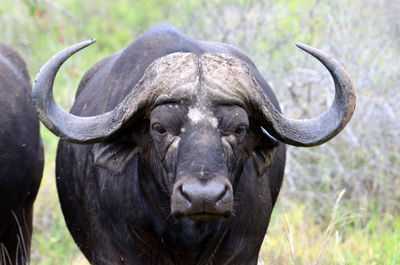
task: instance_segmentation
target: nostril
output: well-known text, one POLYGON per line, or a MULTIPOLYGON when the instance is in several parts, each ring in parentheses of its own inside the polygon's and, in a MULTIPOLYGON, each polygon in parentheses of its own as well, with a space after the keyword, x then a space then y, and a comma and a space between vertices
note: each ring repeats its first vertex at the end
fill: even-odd
POLYGON ((181 199, 186 201, 190 203, 203 205, 213 205, 228 202, 232 196, 232 189, 229 184, 225 182, 212 180, 207 183, 202 183, 195 180, 192 180, 179 186, 177 190, 181 199))
POLYGON ((180 195, 181 195, 183 199, 184 199, 190 203, 192 202, 189 195, 185 190, 183 186, 185 185, 181 185, 179 188, 180 195))
POLYGON ((223 200, 227 197, 229 196, 229 189, 228 185, 224 185, 224 188, 217 198, 216 201, 217 203, 223 200))

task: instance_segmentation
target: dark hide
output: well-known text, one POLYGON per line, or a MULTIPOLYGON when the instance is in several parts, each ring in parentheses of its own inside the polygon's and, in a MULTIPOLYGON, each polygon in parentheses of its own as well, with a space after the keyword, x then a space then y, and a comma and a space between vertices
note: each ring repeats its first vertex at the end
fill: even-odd
MULTIPOLYGON (((228 264, 257 264, 258 255, 282 181, 285 162, 285 146, 264 135, 255 120, 249 117, 248 133, 242 138, 240 162, 227 162, 226 166, 217 163, 219 158, 210 156, 207 161, 215 164, 212 168, 226 167, 233 189, 233 216, 204 222, 186 218, 178 218, 171 215, 171 194, 175 176, 169 179, 157 159, 164 151, 156 142, 150 122, 150 112, 143 114, 143 119, 134 121, 107 142, 90 145, 79 145, 61 141, 58 147, 56 172, 59 197, 67 225, 74 239, 89 261, 93 264, 228 264)), ((78 89, 76 100, 71 112, 80 116, 92 116, 112 110, 131 90, 141 78, 146 68, 156 59, 175 52, 189 52, 198 55, 213 52, 224 53, 240 59, 248 64, 257 81, 277 108, 278 103, 272 91, 249 58, 236 48, 224 44, 192 40, 171 27, 156 27, 139 38, 125 49, 98 62, 83 78, 78 89)), ((163 157, 168 164, 170 160, 181 164, 173 166, 178 169, 184 160, 199 159, 196 155, 188 156, 194 151, 189 135, 181 143, 188 149, 173 156, 163 157)), ((184 115, 176 113, 175 117, 185 117, 188 109, 178 108, 184 115)), ((213 113, 222 121, 224 115, 214 108, 213 113)), ((172 124, 182 124, 186 122, 170 118, 172 124)), ((187 128, 186 135, 193 129, 194 128, 187 128)), ((226 129, 231 125, 228 119, 226 129)), ((207 159, 203 152, 201 159, 207 159)), ((211 131, 204 127, 204 132, 211 131)), ((216 152, 224 153, 219 148, 216 152)))
POLYGON ((0 44, 0 123, 0 209, 0 264, 27 264, 29 260, 30 245, 32 230, 32 218, 33 204, 39 187, 43 169, 43 150, 39 134, 39 122, 31 101, 31 82, 25 64, 18 54, 9 47, 0 44))

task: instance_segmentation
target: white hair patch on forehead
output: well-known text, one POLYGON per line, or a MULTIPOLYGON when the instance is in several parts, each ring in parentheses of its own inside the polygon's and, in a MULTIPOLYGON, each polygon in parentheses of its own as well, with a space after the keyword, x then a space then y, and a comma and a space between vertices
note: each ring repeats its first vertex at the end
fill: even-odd
POLYGON ((204 119, 206 115, 197 108, 189 108, 188 117, 192 122, 196 124, 198 122, 204 119))
POLYGON ((195 107, 193 108, 189 108, 188 115, 189 120, 193 123, 196 124, 200 121, 205 121, 210 123, 212 127, 217 128, 218 124, 218 120, 207 112, 204 112, 199 109, 200 108, 195 107))

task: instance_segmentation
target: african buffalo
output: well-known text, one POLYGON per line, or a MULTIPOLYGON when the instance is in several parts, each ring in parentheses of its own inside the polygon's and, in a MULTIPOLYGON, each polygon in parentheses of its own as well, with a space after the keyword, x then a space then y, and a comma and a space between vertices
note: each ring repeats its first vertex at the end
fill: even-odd
POLYGON ((154 27, 123 50, 101 60, 88 71, 80 82, 71 114, 61 109, 52 96, 54 78, 61 64, 73 54, 94 42, 90 40, 67 48, 50 59, 39 72, 33 88, 33 97, 40 119, 51 131, 62 139, 58 146, 56 173, 59 197, 67 225, 74 239, 91 264, 257 264, 258 254, 282 183, 285 161, 285 144, 301 146, 314 146, 326 142, 340 132, 349 120, 355 107, 355 97, 352 83, 345 69, 327 54, 302 44, 297 45, 323 63, 330 71, 336 86, 335 100, 329 110, 316 118, 305 120, 288 119, 282 116, 276 97, 253 63, 243 52, 229 45, 190 39, 172 27, 154 27))
POLYGON ((41 180, 43 168, 43 150, 39 133, 39 121, 32 103, 31 94, 31 82, 24 61, 14 50, 4 44, 0 44, 0 145, 0 264, 29 264, 29 257, 32 228, 33 205, 41 180))

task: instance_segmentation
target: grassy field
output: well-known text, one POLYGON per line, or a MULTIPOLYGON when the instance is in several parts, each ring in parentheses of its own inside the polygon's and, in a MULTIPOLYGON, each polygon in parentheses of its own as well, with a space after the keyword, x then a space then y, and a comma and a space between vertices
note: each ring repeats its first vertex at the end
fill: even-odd
MULTIPOLYGON (((120 0, 113 1, 43 0, 1 0, 0 5, 0 42, 11 45, 22 54, 28 64, 32 79, 45 61, 53 54, 71 44, 96 37, 97 43, 68 61, 57 77, 55 95, 58 102, 67 109, 72 105, 76 88, 84 72, 99 59, 121 49, 151 26, 161 23, 173 24, 194 38, 226 42, 239 47, 248 53, 275 90, 286 115, 295 118, 312 117, 326 109, 332 97, 333 86, 328 73, 316 62, 293 47, 294 42, 300 41, 323 49, 337 57, 349 70, 357 89, 357 108, 353 119, 341 135, 323 146, 314 148, 290 148, 285 180, 260 256, 260 264, 400 264, 400 142, 400 95, 399 91, 400 77, 400 6, 396 0, 366 0, 348 1, 310 0, 304 1, 288 0, 250 1, 218 0, 209 1, 157 0, 136 1, 120 0)), ((57 138, 42 127, 46 156, 44 176, 35 208, 34 233, 32 245, 32 264, 88 264, 75 245, 67 229, 60 209, 55 186, 54 166, 57 138)))

